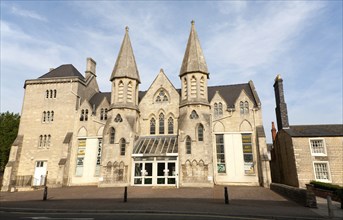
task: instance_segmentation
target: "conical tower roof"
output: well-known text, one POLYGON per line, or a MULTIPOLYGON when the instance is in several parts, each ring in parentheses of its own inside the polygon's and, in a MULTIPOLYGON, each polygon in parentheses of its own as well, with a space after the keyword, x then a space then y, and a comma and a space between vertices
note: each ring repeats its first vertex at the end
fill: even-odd
POLYGON ((200 72, 204 73, 208 75, 208 70, 204 55, 199 41, 197 33, 195 29, 194 21, 192 21, 191 24, 191 30, 188 41, 183 61, 180 72, 180 77, 187 73, 192 72, 200 72))
POLYGON ((140 79, 135 59, 128 32, 129 30, 127 26, 126 28, 125 35, 118 55, 110 80, 111 81, 116 78, 120 78, 124 77, 134 79, 138 81, 140 84, 140 79))

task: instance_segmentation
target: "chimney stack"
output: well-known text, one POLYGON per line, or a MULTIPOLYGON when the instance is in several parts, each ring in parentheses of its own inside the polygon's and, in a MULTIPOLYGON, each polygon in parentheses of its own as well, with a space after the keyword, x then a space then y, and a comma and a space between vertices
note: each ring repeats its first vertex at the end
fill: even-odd
POLYGON ((276 104, 276 109, 275 107, 277 123, 278 130, 280 130, 284 128, 289 128, 289 123, 288 119, 287 106, 285 102, 284 95, 283 85, 283 81, 280 75, 279 73, 275 79, 274 88, 276 104))
POLYGON ((87 79, 92 75, 94 75, 96 78, 96 62, 91 58, 87 58, 87 64, 85 74, 86 72, 86 79, 87 79))

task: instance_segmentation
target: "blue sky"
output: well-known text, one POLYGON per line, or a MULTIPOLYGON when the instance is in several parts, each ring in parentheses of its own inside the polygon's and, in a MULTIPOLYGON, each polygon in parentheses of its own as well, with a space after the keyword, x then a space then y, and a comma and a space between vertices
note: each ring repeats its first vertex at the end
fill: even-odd
POLYGON ((129 26, 131 40, 142 82, 140 89, 146 91, 162 67, 176 88, 180 88, 179 73, 190 29, 190 21, 194 20, 210 73, 209 85, 218 85, 244 83, 253 80, 262 103, 264 125, 269 142, 270 138, 271 121, 275 121, 275 102, 273 85, 276 75, 280 73, 284 81, 285 97, 288 107, 290 124, 328 124, 343 123, 342 96, 343 81, 342 76, 342 1, 162 1, 1 1, 1 111, 21 112, 24 91, 23 87, 25 79, 34 79, 46 73, 51 67, 55 68, 63 64, 73 64, 80 72, 84 74, 87 57, 92 57, 97 63, 97 77, 101 91, 111 91, 109 79, 124 35, 125 26, 129 26))

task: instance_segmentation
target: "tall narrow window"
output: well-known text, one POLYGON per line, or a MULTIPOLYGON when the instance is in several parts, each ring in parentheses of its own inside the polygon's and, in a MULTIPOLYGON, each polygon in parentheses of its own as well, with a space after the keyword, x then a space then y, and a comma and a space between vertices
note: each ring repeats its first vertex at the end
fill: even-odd
POLYGON ((46 98, 49 98, 49 90, 46 90, 46 98))
POLYGON ((197 85, 195 84, 197 84, 195 76, 192 76, 191 81, 191 98, 196 98, 196 94, 197 92, 196 93, 197 88, 196 90, 197 85))
POLYGON ((240 105, 240 114, 243 115, 244 115, 244 104, 241 100, 240 105))
POLYGON ((187 79, 188 78, 184 77, 183 83, 184 87, 184 91, 183 89, 184 95, 184 99, 188 98, 187 97, 188 92, 187 89, 188 89, 187 84, 187 79))
POLYGON ((118 100, 119 102, 123 102, 124 90, 124 83, 121 81, 120 80, 118 87, 118 100))
POLYGON ((85 121, 88 121, 88 109, 86 109, 85 112, 85 121))
POLYGON ((204 136, 203 131, 204 133, 204 128, 202 124, 199 124, 198 129, 198 141, 203 141, 204 140, 204 136))
POLYGON ((155 134, 156 126, 156 121, 153 117, 150 121, 150 134, 155 134))
POLYGON ((44 135, 43 143, 43 147, 46 147, 47 139, 47 135, 44 135))
POLYGON ((120 142, 120 154, 121 156, 125 156, 126 141, 123 137, 120 142))
POLYGON ((43 145, 43 135, 40 135, 39 138, 39 147, 40 149, 43 145))
POLYGON ((131 80, 128 84, 127 91, 127 100, 128 102, 132 102, 132 83, 131 80))
POLYGON ((159 134, 164 134, 164 122, 165 124, 164 119, 164 114, 162 113, 160 113, 159 118, 159 134))
POLYGON ((104 120, 107 120, 107 114, 108 110, 109 109, 105 108, 104 113, 104 120))
POLYGON ((54 111, 51 111, 51 122, 54 121, 54 111))
POLYGON ((50 111, 47 111, 47 122, 50 122, 50 111))
POLYGON ((50 90, 50 98, 54 97, 53 96, 53 90, 50 90))
POLYGON ((200 82, 200 95, 203 99, 205 96, 205 82, 204 77, 201 77, 200 82))
POLYGON ((191 138, 188 136, 187 135, 186 142, 186 154, 191 154, 191 138))
POLYGON ((110 144, 114 144, 115 138, 115 130, 112 126, 110 129, 110 144))
POLYGON ((43 115, 43 122, 46 122, 46 112, 44 110, 43 115))
POLYGON ((244 114, 249 114, 249 105, 248 101, 245 101, 244 104, 244 114))
POLYGON ((50 143, 51 139, 50 141, 51 137, 51 136, 50 133, 47 137, 47 147, 50 147, 50 143))
POLYGON ((105 109, 101 108, 100 113, 100 120, 104 120, 103 115, 104 117, 104 110, 105 109))
POLYGON ((226 173, 225 153, 224 148, 224 135, 222 134, 216 134, 216 144, 217 162, 217 172, 220 173, 226 173))
POLYGON ((169 117, 168 122, 168 134, 173 134, 174 132, 174 121, 172 117, 169 117))
POLYGON ((57 90, 54 90, 54 98, 56 98, 57 94, 57 90))
POLYGON ((218 107, 218 103, 214 103, 214 115, 216 118, 219 114, 218 107))
POLYGON ((223 106, 221 102, 219 102, 218 107, 218 115, 221 116, 223 115, 223 106))
POLYGON ((85 111, 83 109, 81 110, 80 121, 84 121, 84 117, 85 111))
POLYGON ((255 173, 254 168, 253 156, 252 143, 252 134, 242 134, 243 155, 244 161, 244 170, 245 174, 253 174, 255 173))

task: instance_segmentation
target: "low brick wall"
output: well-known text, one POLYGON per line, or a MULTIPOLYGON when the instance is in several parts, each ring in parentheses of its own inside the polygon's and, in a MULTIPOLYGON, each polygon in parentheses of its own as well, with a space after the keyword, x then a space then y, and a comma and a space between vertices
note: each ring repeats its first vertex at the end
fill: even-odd
POLYGON ((279 194, 287 198, 288 199, 306 207, 315 208, 317 208, 317 204, 315 195, 307 190, 282 184, 275 183, 271 183, 270 185, 270 189, 279 194))

